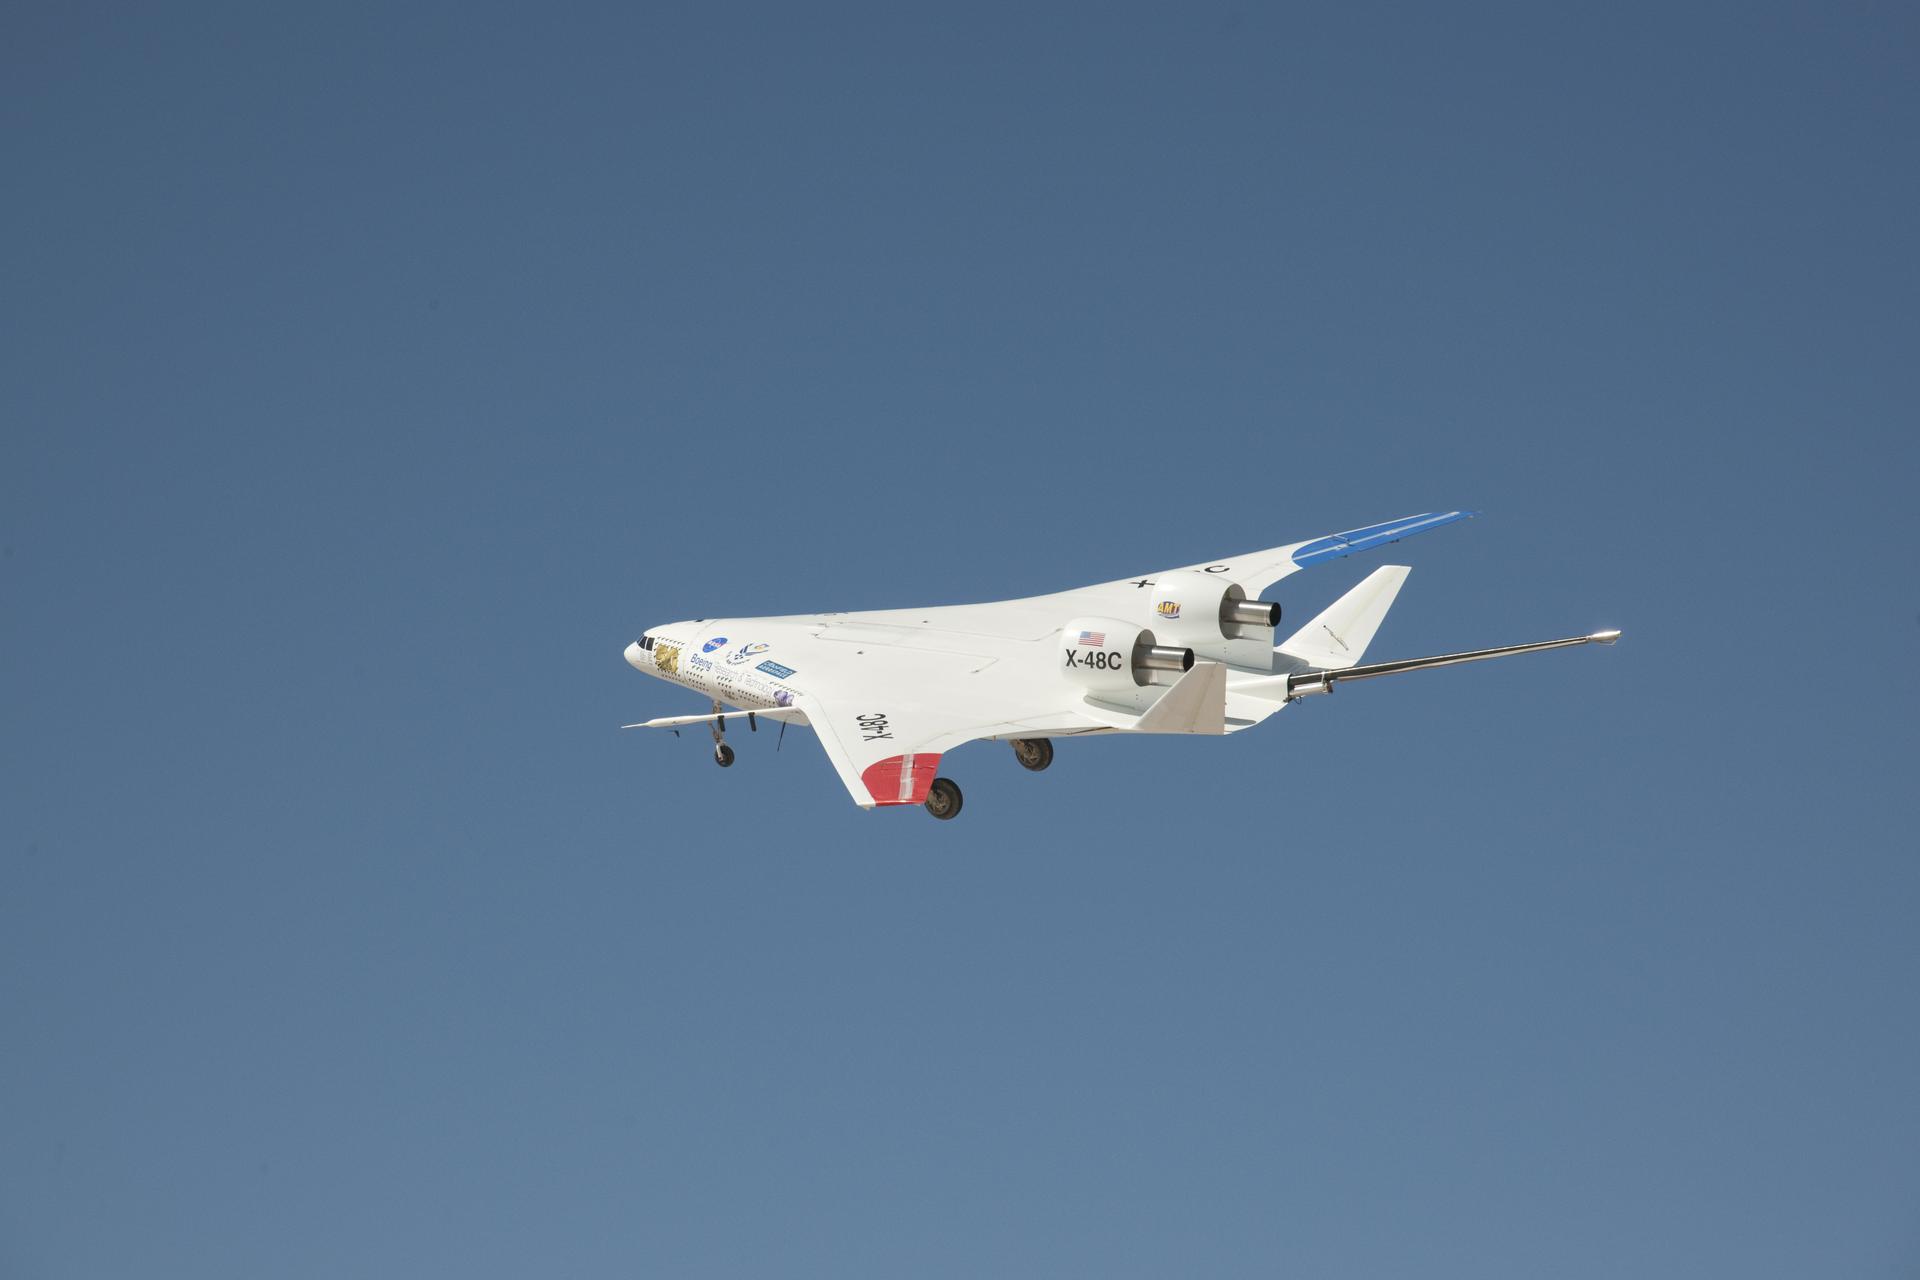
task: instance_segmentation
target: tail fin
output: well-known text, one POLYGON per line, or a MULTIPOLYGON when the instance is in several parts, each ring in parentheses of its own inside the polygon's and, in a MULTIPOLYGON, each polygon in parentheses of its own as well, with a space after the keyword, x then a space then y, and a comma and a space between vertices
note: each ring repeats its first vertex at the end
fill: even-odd
POLYGON ((1141 715, 1133 727, 1137 732, 1219 734, 1225 733, 1226 667, 1216 662, 1198 664, 1184 675, 1141 715))
POLYGON ((1276 648, 1276 671, 1292 671, 1304 668, 1341 669, 1357 666, 1410 572, 1410 567, 1389 565, 1378 569, 1276 648))

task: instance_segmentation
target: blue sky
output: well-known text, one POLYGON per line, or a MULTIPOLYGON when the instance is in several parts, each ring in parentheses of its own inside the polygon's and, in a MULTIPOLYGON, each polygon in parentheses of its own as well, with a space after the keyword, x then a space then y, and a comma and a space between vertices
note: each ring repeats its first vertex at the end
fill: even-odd
POLYGON ((632 1275, 1907 1275, 1920 1268, 1920 878, 1911 826, 1920 626, 1913 527, 1919 25, 1899 6, 1472 7, 788 9, 20 6, 0 38, 0 460, 0 1272, 22 1276, 632 1275), (619 659, 641 628, 675 618, 974 600, 1035 593, 1454 506, 1479 519, 1292 578, 1273 593, 1302 618, 1383 562, 1415 568, 1373 651, 1388 658, 1623 626, 1621 645, 1352 687, 1231 740, 1069 743, 1043 777, 983 743, 943 762, 968 795, 960 821, 854 810, 807 732, 739 738, 740 764, 715 770, 700 741, 617 733, 619 722, 699 708, 619 659))

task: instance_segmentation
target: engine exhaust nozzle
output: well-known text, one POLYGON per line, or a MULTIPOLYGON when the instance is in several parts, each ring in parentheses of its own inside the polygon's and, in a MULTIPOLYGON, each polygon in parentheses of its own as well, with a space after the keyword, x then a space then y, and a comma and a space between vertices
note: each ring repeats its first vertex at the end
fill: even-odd
POLYGON ((1263 627, 1275 627, 1281 618, 1281 607, 1279 603, 1266 601, 1228 598, 1221 602, 1220 619, 1223 627, 1240 626, 1263 627))
POLYGON ((1186 672, 1193 667, 1195 660, 1194 651, 1190 648, 1181 648, 1152 644, 1137 649, 1134 658, 1135 669, 1186 672))

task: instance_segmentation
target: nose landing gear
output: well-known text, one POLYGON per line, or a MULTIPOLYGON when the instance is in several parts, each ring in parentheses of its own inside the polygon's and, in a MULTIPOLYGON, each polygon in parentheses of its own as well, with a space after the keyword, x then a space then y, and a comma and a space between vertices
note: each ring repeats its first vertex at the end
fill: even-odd
POLYGON ((714 701, 713 706, 715 717, 712 723, 711 731, 714 742, 714 758, 717 765, 723 768, 729 767, 734 763, 735 755, 731 747, 727 745, 724 739, 725 725, 725 716, 721 713, 723 709, 719 701, 714 701))
POLYGON ((1046 769, 1052 763, 1054 751, 1051 741, 1045 738, 1015 739, 1010 742, 1020 766, 1037 773, 1046 769))

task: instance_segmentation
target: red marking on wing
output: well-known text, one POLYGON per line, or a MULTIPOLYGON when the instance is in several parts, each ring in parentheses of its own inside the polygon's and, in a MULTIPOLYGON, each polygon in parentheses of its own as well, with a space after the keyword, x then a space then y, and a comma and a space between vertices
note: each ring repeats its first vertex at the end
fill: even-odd
POLYGON ((883 759, 868 767, 861 775, 862 781, 878 805, 924 804, 941 756, 937 753, 917 753, 883 759))

